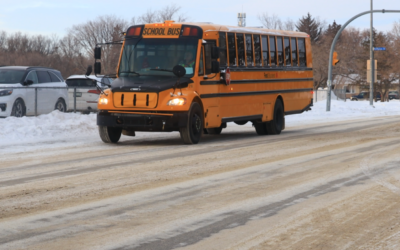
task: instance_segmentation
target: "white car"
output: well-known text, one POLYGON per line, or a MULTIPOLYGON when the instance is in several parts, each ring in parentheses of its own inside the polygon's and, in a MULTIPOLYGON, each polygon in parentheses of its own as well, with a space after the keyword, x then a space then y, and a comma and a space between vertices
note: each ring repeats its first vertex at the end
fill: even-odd
POLYGON ((16 116, 17 117, 45 114, 57 109, 63 112, 67 110, 68 97, 67 86, 60 72, 51 68, 39 67, 15 66, 2 66, 0 69, 0 117, 16 116), (37 104, 35 109, 35 99, 37 104))
POLYGON ((102 90, 108 87, 107 85, 111 84, 112 78, 104 76, 95 76, 91 75, 87 77, 84 75, 73 75, 67 78, 66 82, 68 86, 68 92, 69 98, 68 111, 74 111, 74 92, 76 88, 76 110, 84 112, 97 111, 97 104, 100 92, 96 87, 96 83, 102 90))

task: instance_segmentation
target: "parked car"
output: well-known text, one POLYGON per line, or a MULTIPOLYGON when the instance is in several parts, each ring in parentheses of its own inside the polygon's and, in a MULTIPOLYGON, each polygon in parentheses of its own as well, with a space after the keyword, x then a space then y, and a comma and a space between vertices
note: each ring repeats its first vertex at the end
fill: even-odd
POLYGON ((100 92, 96 87, 96 83, 102 90, 108 87, 107 85, 111 84, 113 79, 105 76, 97 76, 90 75, 87 79, 85 75, 73 75, 68 77, 66 81, 68 87, 69 103, 68 107, 69 107, 68 111, 74 111, 74 92, 76 87, 76 110, 86 113, 93 111, 97 111, 97 104, 100 92))
POLYGON ((16 116, 17 117, 35 115, 35 99, 37 100, 37 114, 44 114, 49 113, 56 109, 65 112, 67 109, 68 97, 67 86, 63 78, 58 70, 42 67, 12 66, 2 66, 0 69, 0 117, 16 116), (37 98, 35 98, 35 88, 37 89, 37 98), (58 87, 56 88, 41 88, 39 87, 58 87), (15 89, 3 89, 9 87, 14 88, 15 89))
POLYGON ((389 91, 388 98, 389 96, 389 100, 398 99, 399 99, 399 92, 397 91, 389 91))
POLYGON ((366 99, 369 94, 368 92, 362 92, 357 95, 354 95, 350 97, 351 102, 352 101, 356 101, 366 99))
MULTIPOLYGON (((369 99, 369 92, 362 92, 357 95, 354 95, 350 97, 351 102, 352 101, 365 100, 369 99)), ((377 100, 381 100, 381 95, 378 91, 375 95, 375 99, 377 100)))

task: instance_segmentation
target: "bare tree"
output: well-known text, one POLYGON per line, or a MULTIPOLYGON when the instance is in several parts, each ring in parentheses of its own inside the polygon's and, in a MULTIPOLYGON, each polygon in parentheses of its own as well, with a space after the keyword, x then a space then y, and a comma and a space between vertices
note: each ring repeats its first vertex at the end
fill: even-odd
MULTIPOLYGON (((95 21, 88 21, 87 23, 73 26, 69 31, 68 35, 73 37, 80 48, 81 55, 84 57, 93 57, 93 50, 96 45, 95 44, 121 40, 123 39, 123 32, 127 30, 128 24, 125 20, 112 16, 103 16, 105 17, 100 17, 95 21)), ((102 64, 103 72, 107 74, 114 74, 117 66, 118 54, 119 50, 114 47, 118 45, 102 45, 102 64)), ((84 71, 86 67, 82 67, 82 71, 84 71)))
POLYGON ((265 28, 270 29, 281 30, 283 26, 283 24, 280 18, 275 14, 274 14, 271 16, 266 12, 259 15, 258 14, 258 18, 261 22, 265 28))
POLYGON ((174 4, 165 7, 158 11, 154 11, 151 9, 147 10, 147 12, 143 14, 135 20, 132 21, 137 21, 137 23, 141 23, 145 24, 148 23, 163 22, 167 20, 173 20, 179 22, 183 22, 188 20, 188 18, 182 13, 180 13, 181 7, 174 4))

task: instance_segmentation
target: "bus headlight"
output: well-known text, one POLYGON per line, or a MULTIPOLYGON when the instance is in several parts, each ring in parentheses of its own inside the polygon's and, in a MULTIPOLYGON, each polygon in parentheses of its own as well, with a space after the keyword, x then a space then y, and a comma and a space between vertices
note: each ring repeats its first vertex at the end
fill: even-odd
POLYGON ((102 105, 107 105, 108 103, 108 99, 106 98, 100 98, 98 103, 102 105))
POLYGON ((186 99, 184 98, 175 98, 170 100, 169 100, 167 104, 169 106, 181 106, 185 104, 186 104, 186 99))
POLYGON ((7 96, 12 94, 13 92, 13 90, 4 90, 0 91, 0 97, 3 96, 7 96))

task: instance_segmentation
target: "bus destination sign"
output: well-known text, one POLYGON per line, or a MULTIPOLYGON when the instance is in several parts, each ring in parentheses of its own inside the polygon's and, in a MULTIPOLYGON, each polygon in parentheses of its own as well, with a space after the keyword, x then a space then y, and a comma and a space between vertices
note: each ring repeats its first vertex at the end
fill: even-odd
POLYGON ((144 28, 143 33, 144 37, 145 35, 150 36, 176 36, 180 35, 180 28, 144 28))

